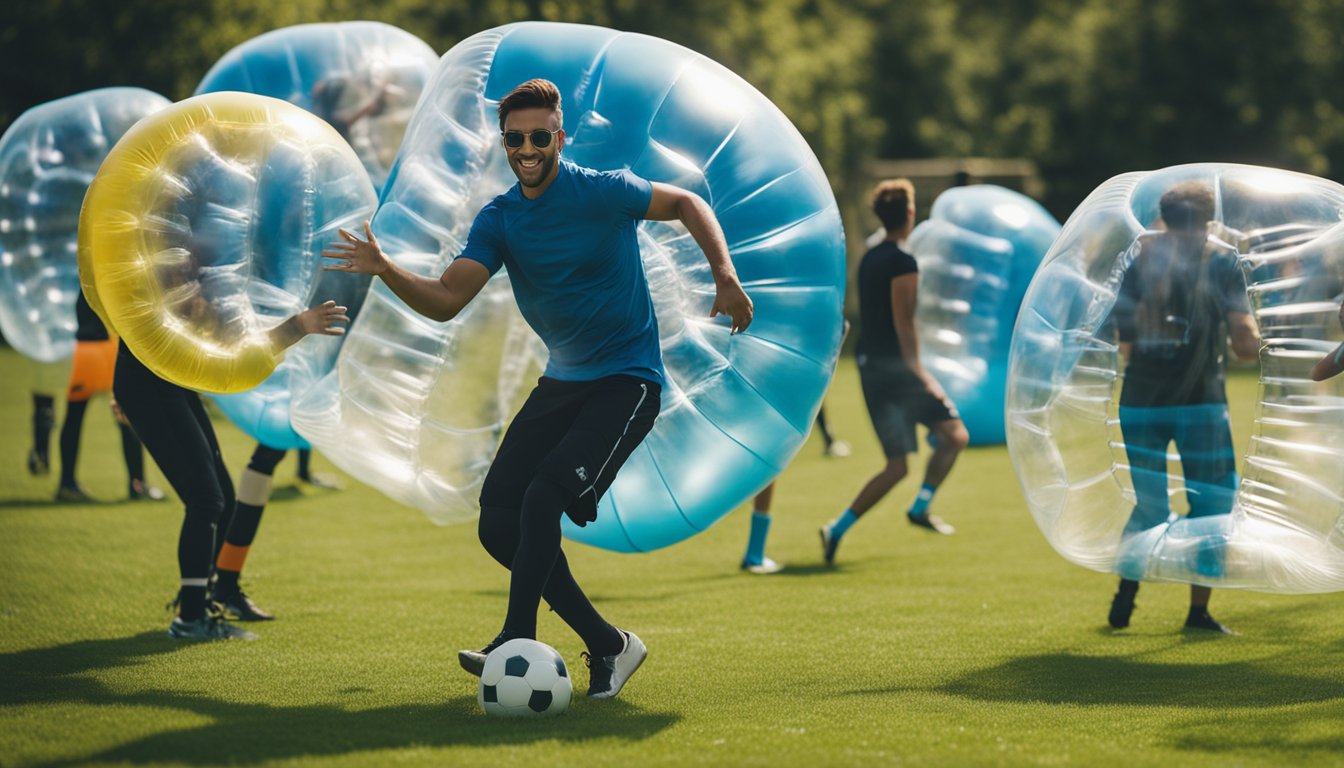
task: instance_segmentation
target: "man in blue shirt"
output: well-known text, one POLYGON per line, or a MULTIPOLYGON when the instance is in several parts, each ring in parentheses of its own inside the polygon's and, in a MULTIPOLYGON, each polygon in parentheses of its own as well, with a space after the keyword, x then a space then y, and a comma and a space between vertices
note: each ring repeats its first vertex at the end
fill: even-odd
POLYGON ((479 676, 487 653, 512 638, 535 638, 537 609, 542 598, 586 642, 590 698, 613 698, 646 657, 645 645, 633 633, 614 628, 595 610, 573 577, 561 547, 561 514, 582 525, 595 519, 598 502, 627 458, 652 427, 659 409, 664 375, 657 325, 637 243, 637 221, 680 219, 707 257, 717 286, 711 316, 730 315, 733 333, 745 330, 752 320, 752 304, 736 276, 722 231, 710 207, 697 195, 667 184, 651 183, 627 171, 597 172, 561 160, 565 137, 559 90, 546 79, 524 82, 501 100, 498 109, 503 144, 518 183, 486 205, 476 217, 463 250, 438 279, 414 275, 384 255, 366 222, 364 240, 348 232, 323 255, 343 261, 329 268, 378 275, 412 310, 443 322, 455 317, 501 266, 506 267, 520 311, 547 346, 550 355, 546 371, 508 429, 482 488, 479 536, 488 553, 512 571, 508 610, 501 633, 483 649, 459 652, 465 670, 479 676))

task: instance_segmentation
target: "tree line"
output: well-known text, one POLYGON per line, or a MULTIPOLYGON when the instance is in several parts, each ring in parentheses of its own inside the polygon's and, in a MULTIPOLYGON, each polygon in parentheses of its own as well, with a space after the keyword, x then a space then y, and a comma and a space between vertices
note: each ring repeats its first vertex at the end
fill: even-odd
POLYGON ((30 106, 91 88, 139 85, 176 100, 189 96, 210 66, 231 47, 272 29, 299 23, 367 19, 391 23, 424 39, 440 53, 477 31, 513 21, 544 20, 594 24, 662 37, 697 51, 732 69, 772 99, 806 136, 842 199, 853 199, 872 158, 1019 157, 1035 160, 1046 183, 1042 202, 1062 221, 1094 187, 1115 174, 1191 162, 1240 162, 1280 167, 1344 181, 1344 110, 1335 80, 1344 69, 1344 0, 1173 0, 1163 3, 1129 0, 697 0, 660 4, 623 0, 117 0, 20 0, 7 8, 0 34, 0 130, 30 106))

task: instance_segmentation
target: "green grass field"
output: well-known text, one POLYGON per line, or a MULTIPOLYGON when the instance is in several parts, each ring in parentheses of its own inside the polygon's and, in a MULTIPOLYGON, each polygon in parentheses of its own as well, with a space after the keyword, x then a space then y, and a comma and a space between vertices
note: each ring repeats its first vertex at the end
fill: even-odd
MULTIPOLYGON (((30 365, 7 348, 0 356, 0 765, 612 765, 1344 765, 1344 601, 1339 597, 1217 592, 1211 609, 1240 637, 1194 636, 1181 631, 1188 591, 1177 585, 1145 585, 1131 629, 1115 633, 1104 626, 1114 577, 1082 570, 1053 553, 1030 519, 1004 448, 970 450, 934 503, 959 533, 942 538, 908 526, 902 513, 918 485, 912 477, 845 538, 836 569, 823 568, 815 529, 842 509, 881 459, 862 409, 853 361, 844 360, 827 401, 835 431, 856 447, 850 459, 826 459, 815 436, 780 481, 769 553, 790 567, 767 578, 738 572, 749 514, 741 508, 700 537, 651 555, 625 556, 568 545, 575 572, 609 620, 638 632, 650 647, 649 661, 615 701, 577 699, 563 718, 521 721, 489 719, 476 708, 476 681, 458 669, 454 651, 491 639, 503 618, 507 576, 479 547, 473 525, 444 528, 354 482, 338 493, 293 485, 294 459, 286 459, 243 577, 250 594, 280 620, 258 626, 258 642, 190 644, 168 640, 165 604, 175 593, 179 503, 127 503, 116 431, 102 402, 89 409, 79 477, 105 503, 70 505, 51 501, 56 479, 28 477, 30 365)), ((552 615, 542 614, 539 637, 563 653, 584 687, 579 641, 552 615)), ((238 429, 216 422, 230 468, 242 470, 253 446, 238 429)), ((1255 380, 1239 375, 1232 384, 1234 401, 1254 401, 1255 380)), ((1236 408, 1237 440, 1247 439, 1248 409, 1236 408)))

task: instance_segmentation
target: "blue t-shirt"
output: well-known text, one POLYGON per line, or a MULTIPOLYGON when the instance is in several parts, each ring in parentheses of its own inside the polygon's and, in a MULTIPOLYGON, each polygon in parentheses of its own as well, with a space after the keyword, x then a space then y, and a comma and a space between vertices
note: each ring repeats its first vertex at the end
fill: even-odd
POLYGON ((637 242, 636 226, 646 213, 652 196, 652 184, 628 171, 598 172, 561 160, 556 178, 539 199, 527 200, 518 183, 486 205, 476 217, 460 257, 477 261, 493 273, 506 266, 521 314, 546 345, 550 356, 545 375, 559 380, 588 381, 621 373, 663 384, 663 368, 657 323, 637 242))

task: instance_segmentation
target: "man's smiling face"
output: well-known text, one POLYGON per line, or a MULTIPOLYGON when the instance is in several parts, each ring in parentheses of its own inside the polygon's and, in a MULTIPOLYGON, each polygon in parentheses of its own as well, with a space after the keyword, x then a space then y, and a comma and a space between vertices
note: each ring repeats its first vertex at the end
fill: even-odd
POLYGON ((557 173, 558 159, 566 135, 561 128, 559 114, 552 110, 541 107, 515 110, 507 115, 504 128, 505 134, 516 132, 523 134, 524 140, 520 147, 510 147, 505 141, 505 148, 510 166, 524 189, 524 194, 530 198, 539 196, 557 173), (548 146, 539 148, 534 144, 532 135, 535 131, 553 132, 548 146))

